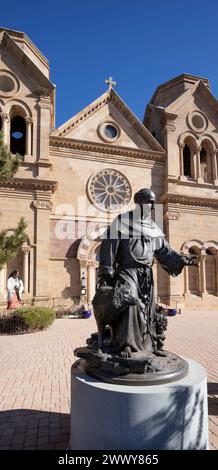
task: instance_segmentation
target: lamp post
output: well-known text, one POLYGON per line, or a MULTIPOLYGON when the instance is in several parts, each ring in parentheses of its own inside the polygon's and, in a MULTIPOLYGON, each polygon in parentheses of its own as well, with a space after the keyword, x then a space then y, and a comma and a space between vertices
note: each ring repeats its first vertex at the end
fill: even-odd
POLYGON ((83 274, 81 278, 81 295, 85 295, 86 293, 86 279, 84 273, 83 274))

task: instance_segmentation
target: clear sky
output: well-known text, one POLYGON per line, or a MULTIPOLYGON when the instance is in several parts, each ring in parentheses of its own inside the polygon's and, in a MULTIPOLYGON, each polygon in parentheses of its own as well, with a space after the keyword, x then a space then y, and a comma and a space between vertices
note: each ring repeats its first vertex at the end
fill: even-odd
POLYGON ((106 90, 104 79, 111 75, 117 82, 116 91, 137 116, 142 120, 145 108, 155 89, 158 85, 184 72, 209 78, 213 94, 218 97, 218 0, 61 0, 11 0, 1 2, 0 15, 0 26, 25 32, 48 59, 51 67, 51 80, 57 86, 56 113, 56 126, 58 126, 89 104, 106 90))

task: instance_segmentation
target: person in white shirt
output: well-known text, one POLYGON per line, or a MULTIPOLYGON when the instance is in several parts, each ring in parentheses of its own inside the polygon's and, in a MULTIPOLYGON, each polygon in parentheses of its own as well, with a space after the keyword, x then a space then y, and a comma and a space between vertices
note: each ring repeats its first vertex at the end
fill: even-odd
POLYGON ((7 282, 7 298, 8 302, 7 309, 14 309, 20 307, 22 303, 22 294, 24 290, 24 286, 22 281, 19 277, 19 273, 20 274, 18 270, 14 270, 9 276, 7 282))

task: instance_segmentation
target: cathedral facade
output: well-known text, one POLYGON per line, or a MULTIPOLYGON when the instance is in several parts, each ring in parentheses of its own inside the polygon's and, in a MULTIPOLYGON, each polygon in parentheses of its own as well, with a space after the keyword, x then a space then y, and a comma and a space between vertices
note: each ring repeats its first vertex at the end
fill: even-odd
POLYGON ((113 82, 109 78, 107 91, 81 111, 59 127, 55 129, 55 87, 50 80, 48 61, 24 33, 0 28, 0 124, 5 142, 13 153, 20 153, 22 161, 18 171, 13 179, 0 185, 0 229, 15 227, 23 215, 27 223, 28 240, 14 259, 0 270, 0 303, 3 308, 6 303, 6 280, 12 269, 19 269, 25 287, 24 300, 30 304, 49 305, 57 308, 83 302, 91 303, 96 287, 98 268, 98 256, 102 233, 117 214, 134 207, 133 196, 136 191, 144 187, 151 188, 156 193, 157 205, 155 217, 162 228, 172 248, 187 254, 197 254, 199 259, 198 267, 185 267, 182 274, 176 278, 170 277, 155 261, 153 267, 157 303, 175 308, 198 310, 218 310, 218 102, 211 92, 208 79, 183 74, 159 86, 146 108, 143 123, 139 121, 113 88, 113 82))

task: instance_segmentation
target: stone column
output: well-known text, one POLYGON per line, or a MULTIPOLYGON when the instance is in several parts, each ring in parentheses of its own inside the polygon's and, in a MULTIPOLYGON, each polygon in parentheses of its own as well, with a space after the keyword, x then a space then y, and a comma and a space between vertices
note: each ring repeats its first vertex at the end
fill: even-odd
POLYGON ((206 292, 206 275, 205 266, 206 254, 201 254, 200 262, 201 280, 201 293, 202 299, 205 296, 206 292))
POLYGON ((189 285, 189 275, 188 266, 185 266, 184 269, 185 286, 185 295, 189 295, 190 294, 189 285))
POLYGON ((198 146, 196 150, 196 164, 197 178, 197 182, 199 183, 203 183, 204 181, 204 180, 201 174, 200 156, 200 152, 202 148, 201 146, 198 146))
POLYGON ((197 152, 192 150, 192 156, 191 154, 192 162, 192 175, 195 180, 197 179, 197 152))
POLYGON ((183 150, 185 145, 184 143, 180 143, 179 146, 179 154, 180 168, 180 172, 179 179, 182 180, 186 180, 186 177, 184 175, 184 167, 183 154, 183 150))
POLYGON ((4 265, 0 270, 0 298, 1 300, 5 300, 6 288, 6 265, 4 265))
POLYGON ((198 294, 201 295, 202 290, 201 275, 201 266, 199 262, 197 267, 198 273, 198 294))
POLYGON ((26 155, 30 156, 31 154, 32 156, 32 149, 31 151, 32 143, 32 122, 33 122, 31 118, 26 118, 26 155))
POLYGON ((3 140, 4 144, 10 146, 10 122, 9 115, 4 113, 2 115, 2 124, 3 140))
POLYGON ((216 265, 215 264, 216 268, 216 282, 215 291, 215 295, 218 296, 218 252, 215 257, 216 265))
POLYGON ((212 157, 212 170, 213 180, 213 184, 218 185, 218 166, 217 157, 218 151, 216 148, 213 152, 212 157))
POLYGON ((35 217, 35 241, 36 245, 35 260, 35 270, 34 291, 35 301, 41 301, 48 300, 49 296, 49 269, 50 247, 50 224, 49 211, 52 207, 52 204, 50 200, 50 195, 36 191, 36 199, 33 203, 36 212, 35 217))
POLYGON ((88 264, 87 283, 87 300, 90 305, 95 294, 96 289, 95 280, 95 268, 94 263, 90 263, 88 264))
POLYGON ((34 245, 31 245, 30 254, 30 264, 29 262, 30 270, 29 277, 30 279, 30 283, 29 288, 31 296, 33 296, 34 284, 34 245))
POLYGON ((24 280, 23 278, 24 284, 24 290, 26 294, 30 293, 29 278, 29 259, 30 247, 28 246, 24 246, 23 248, 22 246, 23 256, 23 266, 24 280))

